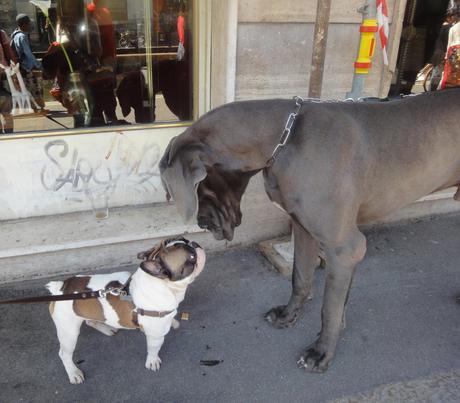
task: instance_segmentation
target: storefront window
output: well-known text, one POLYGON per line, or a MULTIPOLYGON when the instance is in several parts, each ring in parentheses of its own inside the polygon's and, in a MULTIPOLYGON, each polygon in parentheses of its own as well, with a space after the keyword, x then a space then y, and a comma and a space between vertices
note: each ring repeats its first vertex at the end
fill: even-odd
POLYGON ((1 38, 0 59, 1 68, 0 105, 1 124, 0 136, 18 133, 73 128, 85 128, 185 121, 191 120, 193 115, 193 28, 193 0, 56 0, 50 1, 0 0, 0 18, 1 38))

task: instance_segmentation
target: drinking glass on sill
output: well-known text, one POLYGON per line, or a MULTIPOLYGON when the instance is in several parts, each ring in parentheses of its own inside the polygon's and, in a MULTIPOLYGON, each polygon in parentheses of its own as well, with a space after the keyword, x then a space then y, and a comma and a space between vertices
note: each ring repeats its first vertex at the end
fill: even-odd
POLYGON ((108 218, 109 213, 108 212, 108 195, 105 193, 93 193, 89 195, 89 197, 91 202, 91 206, 96 219, 98 220, 102 220, 108 218))

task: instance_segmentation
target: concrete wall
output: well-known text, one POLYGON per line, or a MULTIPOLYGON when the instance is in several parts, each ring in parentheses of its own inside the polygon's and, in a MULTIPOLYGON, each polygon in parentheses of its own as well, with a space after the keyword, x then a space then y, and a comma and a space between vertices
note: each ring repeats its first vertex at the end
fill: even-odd
MULTIPOLYGON (((239 0, 236 94, 237 99, 303 96, 307 96, 308 90, 314 26, 317 0, 306 0, 302 1, 288 0, 281 2, 277 0, 239 0)), ((342 99, 351 88, 353 73, 353 64, 356 57, 359 41, 359 25, 362 17, 356 10, 364 4, 363 0, 332 1, 323 84, 322 98, 342 99)), ((379 44, 374 58, 374 66, 366 82, 365 95, 374 96, 379 94, 383 73, 381 50, 379 44)), ((396 6, 400 6, 401 0, 388 0, 391 21, 396 6)))
POLYGON ((158 163, 167 144, 172 136, 179 133, 181 128, 164 130, 144 130, 110 133, 98 133, 59 137, 33 138, 1 142, 0 175, 0 220, 4 220, 89 210, 107 203, 109 207, 155 203, 166 201, 159 176, 158 163))

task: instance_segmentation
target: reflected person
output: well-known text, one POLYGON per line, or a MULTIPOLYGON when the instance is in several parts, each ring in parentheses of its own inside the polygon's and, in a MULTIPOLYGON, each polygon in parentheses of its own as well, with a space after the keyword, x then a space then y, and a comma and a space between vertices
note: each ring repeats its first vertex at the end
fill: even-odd
MULTIPOLYGON (((36 58, 32 51, 29 39, 29 35, 32 30, 32 22, 28 15, 24 14, 18 14, 16 18, 17 28, 12 34, 11 47, 15 53, 17 59, 20 64, 20 70, 27 88, 38 105, 39 108, 43 109, 45 105, 43 97, 42 79, 41 72, 42 68, 41 64, 36 58)), ((33 109, 37 109, 36 105, 32 104, 33 109)))

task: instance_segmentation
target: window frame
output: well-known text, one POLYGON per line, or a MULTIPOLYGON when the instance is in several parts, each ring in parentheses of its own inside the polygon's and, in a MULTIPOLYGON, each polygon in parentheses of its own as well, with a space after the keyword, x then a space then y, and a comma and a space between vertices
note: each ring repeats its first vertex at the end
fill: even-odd
POLYGON ((0 141, 36 138, 70 136, 91 134, 116 133, 121 133, 135 131, 156 130, 191 126, 199 117, 210 109, 210 87, 211 31, 211 4, 212 0, 192 0, 193 14, 193 111, 193 120, 185 121, 178 121, 128 125, 95 127, 46 130, 35 132, 27 131, 0 136, 0 141))

